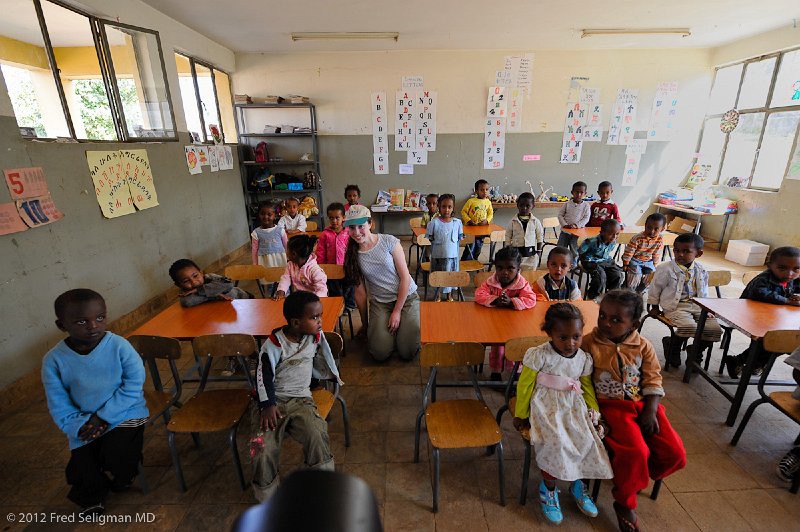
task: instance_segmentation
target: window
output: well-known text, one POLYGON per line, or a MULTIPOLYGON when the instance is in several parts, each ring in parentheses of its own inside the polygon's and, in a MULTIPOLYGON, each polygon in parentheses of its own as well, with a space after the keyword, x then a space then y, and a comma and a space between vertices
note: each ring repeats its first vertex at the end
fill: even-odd
POLYGON ((786 174, 793 149, 798 142, 798 126, 800 122, 800 49, 756 58, 717 69, 709 100, 708 109, 698 148, 700 163, 711 165, 718 184, 764 190, 778 190, 786 174), (737 109, 740 114, 738 126, 728 135, 719 130, 722 114, 731 109, 737 109))
POLYGON ((4 16, 0 21, 0 65, 19 126, 32 129, 34 136, 42 138, 68 137, 87 141, 131 141, 149 137, 161 140, 177 140, 158 33, 152 31, 92 17, 56 0, 4 0, 4 16))
POLYGON ((180 89, 189 133, 196 136, 203 142, 213 142, 212 126, 217 128, 224 141, 230 143, 236 143, 236 138, 229 76, 225 73, 196 59, 179 53, 174 53, 178 72, 180 89))

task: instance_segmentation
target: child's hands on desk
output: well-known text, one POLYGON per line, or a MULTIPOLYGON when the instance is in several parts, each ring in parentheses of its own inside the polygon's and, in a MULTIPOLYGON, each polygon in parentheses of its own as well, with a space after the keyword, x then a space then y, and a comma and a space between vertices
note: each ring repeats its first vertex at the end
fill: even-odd
POLYGON ((572 223, 574 224, 567 224, 563 226, 563 228, 572 229, 576 229, 578 228, 576 224, 572 223))
POLYGON ((260 425, 262 430, 267 431, 276 430, 279 420, 283 418, 277 406, 272 405, 264 408, 260 413, 260 425))
POLYGON ((190 290, 182 292, 179 293, 179 297, 184 297, 195 294, 197 293, 197 289, 193 289, 191 290, 190 290))
POLYGON ((512 300, 504 290, 498 298, 494 300, 493 305, 497 307, 512 307, 513 305, 512 300))
POLYGON ((278 290, 273 297, 273 299, 277 301, 286 297, 286 293, 284 291, 280 290, 278 290))
POLYGON ((96 439, 103 434, 108 427, 108 423, 95 413, 90 418, 79 430, 78 435, 79 439, 83 441, 91 441, 96 439))
POLYGON ((800 306, 800 294, 795 293, 795 294, 790 295, 788 299, 788 304, 791 305, 796 306, 800 306))

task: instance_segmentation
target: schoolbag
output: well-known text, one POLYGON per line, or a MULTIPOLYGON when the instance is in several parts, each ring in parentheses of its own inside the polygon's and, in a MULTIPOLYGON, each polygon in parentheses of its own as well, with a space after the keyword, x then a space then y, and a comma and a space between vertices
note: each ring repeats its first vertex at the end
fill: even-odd
POLYGON ((254 158, 255 162, 260 163, 265 163, 269 161, 269 155, 268 150, 267 143, 262 141, 258 143, 254 150, 254 158))

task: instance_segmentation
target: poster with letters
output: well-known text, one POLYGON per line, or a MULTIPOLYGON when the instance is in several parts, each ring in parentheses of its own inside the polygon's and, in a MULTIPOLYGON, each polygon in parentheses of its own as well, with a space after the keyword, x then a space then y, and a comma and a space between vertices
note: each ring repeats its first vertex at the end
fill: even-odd
POLYGON ((487 118, 485 126, 484 159, 483 169, 502 169, 504 165, 506 118, 487 118))
POLYGON ((674 138, 675 129, 678 109, 678 82, 661 82, 658 86, 653 102, 650 119, 650 125, 647 137, 649 141, 668 141, 674 138))
POLYGON ((86 156, 98 203, 104 216, 108 218, 114 218, 136 212, 130 190, 127 175, 123 168, 123 164, 119 151, 87 151, 86 156))
POLYGON ((618 92, 613 108, 608 130, 607 145, 627 145, 634 138, 636 123, 636 118, 638 103, 638 89, 620 88, 618 92))
POLYGON ((396 106, 395 121, 395 151, 407 151, 413 147, 415 142, 415 134, 414 130, 415 116, 413 110, 416 92, 408 90, 396 91, 395 108, 396 106))
MULTIPOLYGON (((436 151, 436 125, 438 101, 438 93, 435 91, 421 90, 417 92, 414 108, 415 116, 415 142, 414 149, 418 151, 436 151)), ((427 164, 427 155, 424 163, 414 163, 417 164, 427 164)))
POLYGON ((572 164, 580 163, 583 145, 583 132, 587 119, 587 104, 582 102, 568 102, 566 112, 564 132, 559 162, 565 164, 571 163, 572 164))

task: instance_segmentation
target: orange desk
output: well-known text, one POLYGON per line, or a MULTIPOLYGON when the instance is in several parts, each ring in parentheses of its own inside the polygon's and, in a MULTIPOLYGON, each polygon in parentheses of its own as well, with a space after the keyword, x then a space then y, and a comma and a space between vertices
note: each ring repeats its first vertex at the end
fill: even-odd
MULTIPOLYGON (((244 333, 259 338, 267 338, 274 329, 286 323, 283 314, 283 300, 275 301, 271 299, 240 299, 231 301, 216 301, 185 309, 177 302, 163 311, 128 335, 152 335, 172 337, 181 340, 190 340, 200 335, 244 333)), ((323 308, 322 327, 324 331, 334 331, 344 307, 344 299, 340 297, 321 298, 323 308)))
POLYGON ((694 298, 691 300, 701 308, 696 335, 694 341, 700 342, 700 333, 703 329, 709 312, 714 314, 750 338, 751 342, 747 361, 743 369, 734 396, 723 388, 720 383, 699 366, 696 360, 687 361, 687 366, 682 380, 688 384, 692 372, 697 371, 723 395, 732 403, 726 422, 729 427, 734 425, 752 374, 753 364, 757 350, 755 342, 765 336, 768 331, 773 330, 800 329, 800 307, 771 304, 745 299, 694 298))
MULTIPOLYGON (((539 301, 534 308, 522 311, 507 309, 486 307, 472 302, 420 302, 421 342, 426 343, 455 341, 460 342, 477 342, 486 345, 503 345, 511 338, 525 336, 546 335, 541 328, 547 308, 556 302, 546 301, 539 301)), ((596 326, 600 307, 594 301, 571 301, 582 311, 585 321, 584 334, 589 333, 596 326)))

